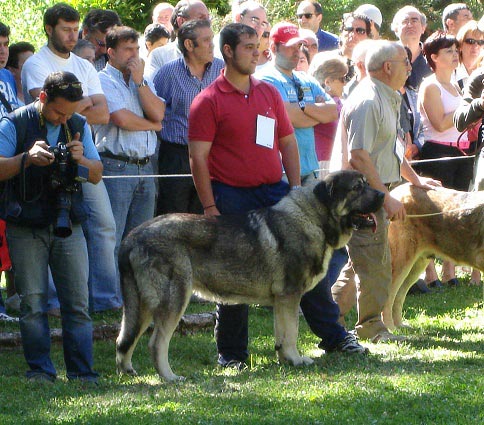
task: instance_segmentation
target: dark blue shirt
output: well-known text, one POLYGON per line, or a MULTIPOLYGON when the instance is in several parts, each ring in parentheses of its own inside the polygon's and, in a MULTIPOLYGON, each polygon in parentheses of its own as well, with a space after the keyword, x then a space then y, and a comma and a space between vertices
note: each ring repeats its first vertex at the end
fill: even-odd
POLYGON ((433 73, 432 69, 431 69, 422 53, 421 52, 412 64, 412 69, 411 74, 408 79, 406 85, 411 87, 413 89, 418 91, 420 85, 423 79, 433 73))
POLYGON ((320 27, 316 33, 316 35, 318 39, 318 50, 319 52, 333 50, 338 48, 338 37, 335 35, 331 33, 324 31, 323 31, 320 27))

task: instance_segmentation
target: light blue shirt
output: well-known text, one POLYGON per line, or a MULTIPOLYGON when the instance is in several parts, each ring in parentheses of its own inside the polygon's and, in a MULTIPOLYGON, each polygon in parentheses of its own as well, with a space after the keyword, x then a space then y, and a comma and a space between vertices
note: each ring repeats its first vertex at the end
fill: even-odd
MULTIPOLYGON (((100 153, 108 151, 112 154, 126 156, 133 158, 144 158, 153 155, 156 149, 157 139, 155 131, 149 130, 132 131, 123 129, 110 122, 108 124, 102 125, 93 125, 96 148, 100 153)), ((109 112, 111 114, 121 109, 125 109, 141 117, 145 117, 139 97, 138 89, 135 83, 130 79, 127 85, 122 73, 108 63, 104 69, 99 72, 99 76, 102 88, 106 96, 109 112)), ((155 90, 152 83, 148 82, 149 87, 155 94, 155 90)))
MULTIPOLYGON (((256 77, 275 86, 281 95, 284 102, 297 103, 298 101, 296 84, 300 84, 304 92, 304 101, 307 103, 316 103, 317 96, 322 96, 325 102, 329 104, 335 104, 330 96, 326 94, 318 82, 314 78, 303 72, 293 71, 293 78, 289 77, 277 70, 274 66, 270 66, 263 69, 260 74, 256 73, 256 77)), ((295 128, 295 134, 297 141, 300 159, 301 176, 305 176, 320 168, 319 166, 315 149, 314 127, 307 127, 305 128, 295 128)))
MULTIPOLYGON (((8 69, 2 68, 0 71, 0 90, 3 95, 5 99, 10 105, 13 111, 14 110, 21 106, 21 102, 18 100, 17 93, 17 88, 14 76, 12 74, 8 69)), ((0 117, 8 114, 9 113, 1 101, 0 103, 0 117)))
MULTIPOLYGON (((3 118, 0 121, 0 156, 8 158, 15 156, 17 144, 17 137, 15 125, 11 119, 3 118)), ((94 145, 90 129, 86 121, 85 123, 82 140, 84 151, 83 155, 88 159, 95 160, 100 160, 99 155, 94 145)), ((47 136, 47 143, 51 146, 56 146, 58 141, 59 133, 62 127, 61 125, 55 126, 48 122, 46 122, 47 136)))

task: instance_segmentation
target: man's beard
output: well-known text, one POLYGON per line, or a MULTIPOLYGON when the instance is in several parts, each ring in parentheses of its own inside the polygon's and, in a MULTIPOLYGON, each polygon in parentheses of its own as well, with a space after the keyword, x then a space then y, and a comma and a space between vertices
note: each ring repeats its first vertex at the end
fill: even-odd
POLYGON ((54 32, 50 40, 51 43, 53 48, 60 53, 65 54, 69 53, 72 51, 63 45, 60 43, 59 39, 55 36, 55 34, 54 32))

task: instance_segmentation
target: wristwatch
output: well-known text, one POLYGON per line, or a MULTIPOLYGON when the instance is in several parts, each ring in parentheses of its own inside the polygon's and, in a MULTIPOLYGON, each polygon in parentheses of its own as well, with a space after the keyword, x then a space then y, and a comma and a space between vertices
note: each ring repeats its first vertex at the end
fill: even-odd
POLYGON ((300 109, 304 112, 306 105, 304 100, 302 100, 298 102, 300 109))
POLYGON ((144 78, 141 83, 137 84, 136 83, 137 88, 142 88, 140 87, 148 86, 148 83, 144 78))

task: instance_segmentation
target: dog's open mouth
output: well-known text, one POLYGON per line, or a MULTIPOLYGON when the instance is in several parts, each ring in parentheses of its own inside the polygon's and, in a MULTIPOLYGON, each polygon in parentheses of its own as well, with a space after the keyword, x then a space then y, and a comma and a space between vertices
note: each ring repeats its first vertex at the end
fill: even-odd
POLYGON ((351 223, 354 229, 371 228, 374 234, 377 229, 377 219, 374 213, 370 213, 366 214, 360 213, 356 213, 351 216, 351 223))

